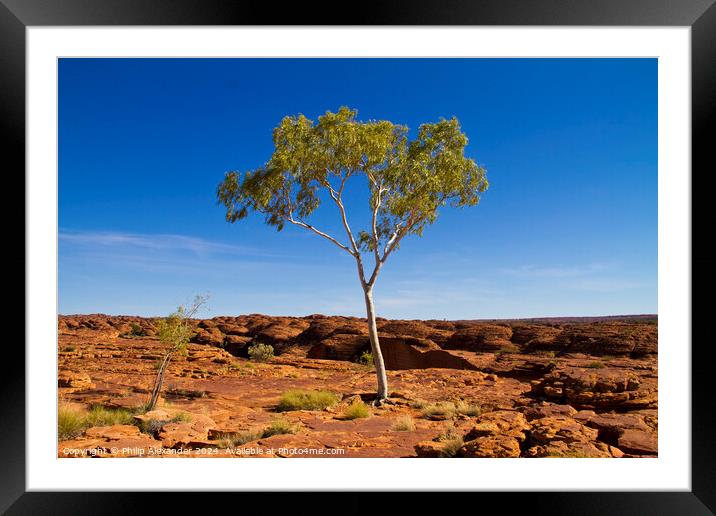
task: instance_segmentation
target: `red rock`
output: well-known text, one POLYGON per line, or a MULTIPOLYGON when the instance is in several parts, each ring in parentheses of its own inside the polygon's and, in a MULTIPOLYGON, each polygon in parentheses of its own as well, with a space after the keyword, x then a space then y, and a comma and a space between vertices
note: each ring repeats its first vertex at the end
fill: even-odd
POLYGON ((445 349, 461 349, 471 351, 497 351, 505 347, 511 347, 510 338, 512 334, 512 330, 509 326, 483 324, 472 326, 458 330, 448 339, 444 346, 445 349))
POLYGON ((588 443, 596 440, 599 432, 595 429, 589 428, 571 418, 560 416, 548 417, 538 419, 531 422, 530 439, 531 443, 543 445, 555 441, 562 441, 567 443, 578 442, 584 442, 588 443))
POLYGON ((654 456, 658 454, 658 437, 649 431, 638 429, 629 428, 624 430, 618 439, 618 448, 627 453, 635 455, 643 455, 654 456))
POLYGON ((501 435, 491 435, 493 436, 480 437, 465 443, 462 448, 458 451, 458 455, 462 457, 489 458, 515 458, 520 456, 520 446, 518 440, 513 437, 501 435))
POLYGON ((308 352, 308 358, 354 361, 363 351, 367 351, 370 347, 368 336, 339 334, 325 339, 321 342, 313 346, 308 352))
POLYGON ((94 388, 94 386, 89 375, 81 373, 76 373, 68 370, 58 371, 58 387, 67 389, 78 390, 84 390, 94 388))

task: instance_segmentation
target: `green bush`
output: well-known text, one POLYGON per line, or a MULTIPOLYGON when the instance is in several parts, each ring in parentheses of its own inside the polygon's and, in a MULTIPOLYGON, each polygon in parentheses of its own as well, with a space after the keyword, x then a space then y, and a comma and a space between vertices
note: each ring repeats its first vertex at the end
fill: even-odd
POLYGON ((283 394, 275 410, 280 412, 298 410, 323 410, 336 404, 339 400, 338 396, 334 393, 329 391, 323 391, 289 390, 283 394))
POLYGON ((292 434, 296 431, 294 426, 287 420, 282 418, 278 418, 273 420, 270 426, 266 428, 263 432, 262 437, 267 438, 276 435, 288 434, 292 434))
POLYGON ((82 434, 85 428, 85 421, 84 414, 78 409, 65 405, 60 405, 58 408, 58 436, 59 440, 65 440, 75 438, 82 434))
POLYGON ((82 435, 86 429, 92 427, 135 424, 137 423, 133 416, 141 410, 139 407, 134 409, 105 407, 100 405, 94 405, 87 411, 61 404, 58 408, 58 437, 61 441, 82 435))
POLYGON ((366 418, 370 416, 370 412, 367 406, 361 401, 356 401, 350 405, 344 410, 343 414, 343 418, 350 420, 361 418, 366 418))
POLYGON ((134 417, 135 412, 131 410, 122 408, 109 408, 95 404, 88 412, 85 417, 87 427, 100 426, 125 425, 134 423, 134 417))
POLYGON ((371 352, 369 351, 364 351, 359 357, 357 360, 357 364, 358 363, 365 366, 372 366, 374 365, 373 356, 371 352))
POLYGON ((592 368, 603 368, 606 366, 600 361, 595 361, 590 363, 585 367, 592 368))
POLYGON ((248 349, 248 354, 250 359, 257 362, 266 362, 274 357, 274 350, 272 346, 260 343, 256 343, 251 345, 248 349))

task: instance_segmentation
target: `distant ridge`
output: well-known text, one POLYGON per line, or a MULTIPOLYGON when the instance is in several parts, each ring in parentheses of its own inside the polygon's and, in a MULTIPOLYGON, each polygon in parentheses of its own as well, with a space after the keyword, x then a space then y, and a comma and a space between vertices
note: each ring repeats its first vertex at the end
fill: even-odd
POLYGON ((606 322, 641 322, 658 321, 658 314, 636 314, 634 315, 621 315, 599 316, 575 316, 522 318, 500 319, 479 319, 459 320, 454 322, 522 322, 545 323, 590 323, 603 321, 606 322))

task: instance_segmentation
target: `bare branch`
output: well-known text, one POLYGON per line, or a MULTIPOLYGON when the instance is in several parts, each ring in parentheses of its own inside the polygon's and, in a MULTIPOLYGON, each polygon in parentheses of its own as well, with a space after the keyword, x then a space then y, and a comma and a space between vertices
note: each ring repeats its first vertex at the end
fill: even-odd
POLYGON ((294 219, 292 215, 289 215, 288 219, 287 217, 288 222, 312 231, 322 237, 325 238, 333 243, 353 256, 355 256, 354 252, 346 246, 341 243, 337 240, 329 235, 319 230, 313 226, 302 221, 294 219))

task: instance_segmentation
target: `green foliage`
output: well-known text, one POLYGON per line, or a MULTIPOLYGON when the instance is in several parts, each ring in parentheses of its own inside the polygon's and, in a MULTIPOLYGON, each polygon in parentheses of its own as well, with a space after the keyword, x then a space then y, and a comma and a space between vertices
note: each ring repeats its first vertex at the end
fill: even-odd
POLYGON ((338 396, 333 392, 321 390, 289 390, 283 394, 277 406, 276 410, 280 412, 299 410, 323 410, 336 404, 339 400, 338 396))
POLYGON ((87 411, 64 404, 58 407, 58 436, 60 440, 64 440, 74 438, 83 434, 85 430, 92 427, 135 424, 134 415, 140 411, 141 407, 132 409, 122 408, 106 407, 99 405, 94 405, 87 411))
MULTIPOLYGON (((464 155, 468 141, 456 118, 420 125, 415 140, 409 140, 407 127, 383 120, 357 121, 357 110, 342 107, 335 113, 328 111, 315 122, 302 115, 284 117, 273 132, 274 153, 263 167, 244 173, 228 172, 217 190, 217 201, 226 208, 226 220, 232 223, 246 217, 251 210, 263 214, 267 223, 281 230, 287 222, 316 230, 304 221, 321 205, 322 192, 340 205, 341 194, 349 178, 363 176, 370 192, 369 209, 374 215, 370 229, 357 232, 356 245, 362 252, 383 250, 383 258, 398 246, 403 236, 410 234, 421 235, 425 226, 435 222, 440 207, 447 205, 459 207, 476 205, 488 185, 484 168, 464 155)), ((343 247, 354 255, 353 248, 343 247)))
POLYGON ((249 346, 248 351, 249 359, 258 362, 266 362, 274 357, 274 350, 272 346, 266 344, 260 343, 256 343, 249 346))
POLYGON ((605 367, 605 364, 603 362, 599 361, 595 361, 590 363, 585 367, 591 368, 600 369, 605 367))
POLYGON ((119 408, 110 408, 97 405, 92 407, 87 414, 85 419, 88 427, 99 426, 107 426, 133 424, 135 412, 129 409, 119 408))
POLYGON ((270 425, 263 432, 262 437, 267 438, 276 435, 288 434, 292 434, 296 432, 296 427, 287 420, 283 418, 277 418, 272 421, 270 425))
POLYGON ((84 415, 80 410, 67 405, 60 405, 58 408, 58 440, 64 440, 71 439, 80 436, 86 427, 84 415))
POLYGON ((356 401, 348 406, 343 413, 343 418, 350 420, 361 418, 366 418, 370 416, 370 412, 367 406, 361 401, 356 401))
POLYGON ((369 351, 364 351, 359 357, 357 360, 357 363, 367 366, 373 366, 374 364, 373 356, 371 352, 369 351))
POLYGON ((137 323, 132 322, 130 326, 130 330, 129 334, 132 336, 144 336, 146 335, 146 331, 137 323))

